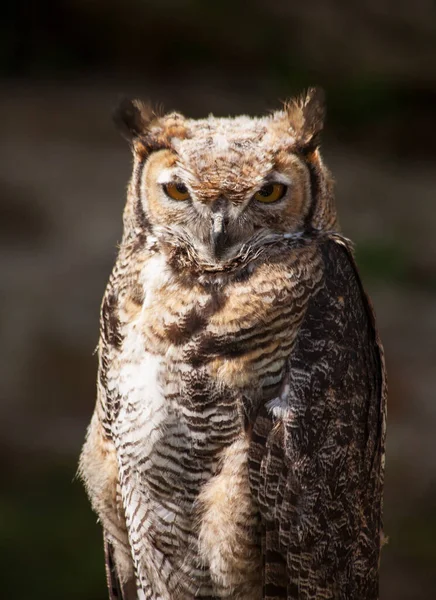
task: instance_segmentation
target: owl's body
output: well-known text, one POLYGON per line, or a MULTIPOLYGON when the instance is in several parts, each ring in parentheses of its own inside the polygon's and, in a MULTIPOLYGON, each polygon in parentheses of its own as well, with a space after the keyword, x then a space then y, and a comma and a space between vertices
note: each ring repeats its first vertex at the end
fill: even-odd
POLYGON ((284 598, 303 600, 311 598, 375 600, 378 596, 378 563, 380 550, 385 390, 382 357, 371 314, 346 241, 335 232, 336 222, 330 180, 313 141, 320 126, 320 106, 312 99, 264 119, 213 119, 192 122, 176 114, 158 119, 132 104, 122 117, 133 138, 135 165, 125 212, 123 243, 102 304, 98 401, 81 459, 81 472, 104 529, 110 597, 159 599, 222 598, 238 600, 284 598))

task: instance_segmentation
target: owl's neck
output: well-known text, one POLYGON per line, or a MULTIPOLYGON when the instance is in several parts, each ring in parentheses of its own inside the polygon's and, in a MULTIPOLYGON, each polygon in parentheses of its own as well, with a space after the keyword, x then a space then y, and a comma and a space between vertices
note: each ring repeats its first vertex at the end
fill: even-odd
POLYGON ((241 245, 228 257, 218 261, 212 259, 209 255, 201 253, 193 246, 171 243, 171 241, 159 242, 155 241, 165 255, 167 264, 181 277, 206 286, 219 287, 233 281, 242 281, 252 273, 258 265, 274 260, 312 242, 314 238, 325 234, 313 230, 309 232, 279 233, 261 233, 247 243, 241 245))

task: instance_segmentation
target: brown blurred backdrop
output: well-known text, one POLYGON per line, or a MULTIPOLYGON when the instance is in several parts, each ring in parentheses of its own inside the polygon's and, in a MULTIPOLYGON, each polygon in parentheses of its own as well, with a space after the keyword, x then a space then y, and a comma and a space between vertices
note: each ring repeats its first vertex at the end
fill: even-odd
POLYGON ((0 431, 2 478, 0 502, 0 562, 3 574, 2 597, 19 600, 31 598, 101 600, 106 599, 100 531, 75 473, 78 456, 94 403, 99 304, 121 234, 121 214, 131 162, 128 148, 111 125, 111 111, 120 95, 138 96, 194 116, 263 112, 312 83, 326 87, 328 101, 328 120, 323 153, 337 180, 337 199, 344 232, 357 242, 357 256, 364 280, 373 298, 387 355, 390 389, 385 518, 390 544, 383 550, 381 600, 422 600, 436 597, 436 197, 436 108, 436 9, 432 0, 320 0, 309 2, 266 0, 208 2, 199 0, 43 0, 37 1, 3 0, 0 29, 1 121, 0 200, 0 431))

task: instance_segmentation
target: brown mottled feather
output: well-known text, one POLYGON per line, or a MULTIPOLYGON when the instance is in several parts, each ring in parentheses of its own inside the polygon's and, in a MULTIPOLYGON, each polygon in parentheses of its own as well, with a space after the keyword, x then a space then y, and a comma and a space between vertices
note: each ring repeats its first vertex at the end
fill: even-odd
POLYGON ((264 599, 285 598, 289 600, 344 599, 374 600, 378 598, 378 574, 380 550, 386 393, 383 358, 374 325, 372 309, 364 292, 347 242, 337 236, 320 243, 319 249, 324 265, 322 287, 310 300, 294 349, 289 358, 286 380, 289 390, 275 417, 264 405, 255 422, 250 453, 250 476, 252 490, 259 503, 262 516, 265 559, 264 599))

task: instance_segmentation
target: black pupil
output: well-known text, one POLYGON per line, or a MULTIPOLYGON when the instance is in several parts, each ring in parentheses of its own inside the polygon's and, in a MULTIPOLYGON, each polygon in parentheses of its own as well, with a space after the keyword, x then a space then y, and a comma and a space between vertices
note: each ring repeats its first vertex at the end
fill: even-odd
POLYGON ((179 192, 181 194, 185 194, 187 191, 186 185, 179 183, 175 185, 177 192, 179 192))
POLYGON ((268 184, 268 185, 263 186, 259 192, 260 194, 261 195, 265 197, 272 195, 272 194, 274 190, 274 186, 272 184, 268 184))

